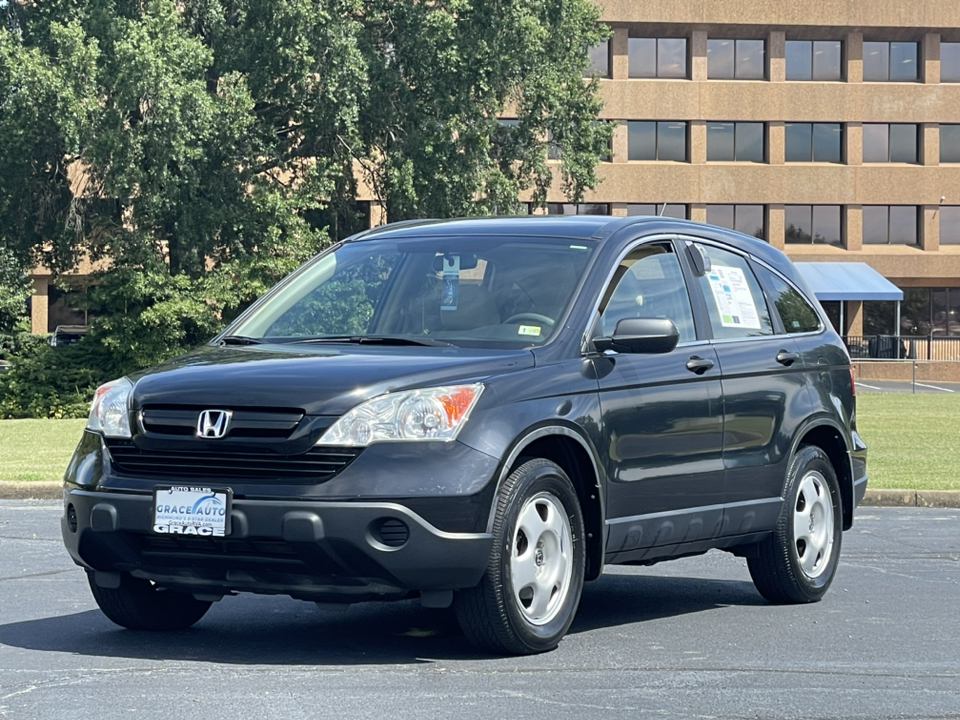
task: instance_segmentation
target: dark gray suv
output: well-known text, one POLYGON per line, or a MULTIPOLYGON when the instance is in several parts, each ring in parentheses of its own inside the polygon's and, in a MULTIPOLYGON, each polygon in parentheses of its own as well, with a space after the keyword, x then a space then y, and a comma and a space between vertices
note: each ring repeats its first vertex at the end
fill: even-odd
POLYGON ((327 250, 281 283, 207 346, 160 366, 104 385, 96 393, 88 424, 66 474, 62 530, 67 549, 88 574, 93 595, 109 619, 130 629, 183 629, 200 620, 212 602, 239 592, 283 594, 323 604, 418 597, 429 608, 453 605, 469 640, 497 653, 536 653, 557 647, 576 614, 583 583, 599 576, 605 564, 649 564, 720 548, 745 558, 758 591, 771 602, 813 602, 823 597, 837 570, 841 539, 867 486, 866 449, 856 430, 855 391, 847 352, 797 271, 782 253, 752 238, 710 226, 663 218, 535 217, 411 222, 369 230, 327 250))

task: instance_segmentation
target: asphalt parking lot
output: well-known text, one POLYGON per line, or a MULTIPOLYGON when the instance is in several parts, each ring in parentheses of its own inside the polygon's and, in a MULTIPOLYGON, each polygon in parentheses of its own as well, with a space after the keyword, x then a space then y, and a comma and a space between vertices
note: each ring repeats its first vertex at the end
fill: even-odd
POLYGON ((864 380, 857 378, 856 383, 857 392, 863 392, 867 393, 874 392, 903 393, 932 394, 953 394, 960 393, 960 383, 946 382, 922 382, 879 380, 868 379, 864 380))
POLYGON ((493 658, 475 653, 465 642, 450 611, 424 610, 414 601, 360 605, 338 613, 282 597, 242 596, 223 600, 192 630, 168 635, 118 630, 97 611, 81 573, 67 557, 59 538, 57 501, 0 501, 0 717, 9 720, 163 718, 167 720, 247 718, 551 718, 791 718, 960 718, 960 509, 862 508, 855 528, 845 536, 839 576, 823 602, 804 606, 770 606, 755 592, 742 560, 719 552, 646 568, 614 568, 586 589, 575 626, 557 651, 532 658, 493 658))

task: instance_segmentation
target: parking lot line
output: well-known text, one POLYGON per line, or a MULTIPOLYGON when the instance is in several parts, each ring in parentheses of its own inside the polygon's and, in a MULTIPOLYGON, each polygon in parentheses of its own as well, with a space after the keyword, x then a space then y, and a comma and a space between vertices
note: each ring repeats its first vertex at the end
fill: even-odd
POLYGON ((926 384, 917 382, 916 385, 924 387, 951 393, 957 392, 955 390, 926 384))
POLYGON ((882 388, 875 386, 869 385, 860 381, 856 381, 856 386, 859 388, 866 388, 876 390, 881 390, 882 388))

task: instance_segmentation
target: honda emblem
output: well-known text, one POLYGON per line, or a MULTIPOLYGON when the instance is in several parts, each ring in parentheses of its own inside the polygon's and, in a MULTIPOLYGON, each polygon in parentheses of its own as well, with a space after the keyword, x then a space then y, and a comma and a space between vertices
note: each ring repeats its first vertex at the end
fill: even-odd
POLYGON ((200 413, 197 424, 196 435, 202 438, 221 439, 227 434, 232 416, 232 411, 228 410, 214 410, 205 410, 200 413))

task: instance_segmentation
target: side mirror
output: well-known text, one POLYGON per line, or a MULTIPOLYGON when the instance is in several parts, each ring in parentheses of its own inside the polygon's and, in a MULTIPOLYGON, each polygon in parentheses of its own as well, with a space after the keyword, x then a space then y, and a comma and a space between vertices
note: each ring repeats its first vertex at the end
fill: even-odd
POLYGON ((610 350, 620 353, 659 354, 671 352, 679 342, 679 332, 672 320, 663 318, 626 318, 619 321, 612 337, 594 337, 593 344, 599 352, 610 350))
POLYGON ((700 277, 704 276, 708 272, 712 269, 712 264, 710 258, 699 244, 688 242, 687 245, 688 254, 691 260, 695 274, 700 277))

